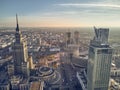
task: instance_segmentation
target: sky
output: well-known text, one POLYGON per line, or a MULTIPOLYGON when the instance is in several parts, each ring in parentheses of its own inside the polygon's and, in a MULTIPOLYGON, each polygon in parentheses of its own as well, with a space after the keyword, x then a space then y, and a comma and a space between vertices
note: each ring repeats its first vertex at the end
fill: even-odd
POLYGON ((15 17, 17 12, 18 15, 19 23, 20 26, 25 27, 90 27, 94 26, 101 27, 120 27, 120 0, 0 0, 0 27, 15 27, 16 23, 15 17))

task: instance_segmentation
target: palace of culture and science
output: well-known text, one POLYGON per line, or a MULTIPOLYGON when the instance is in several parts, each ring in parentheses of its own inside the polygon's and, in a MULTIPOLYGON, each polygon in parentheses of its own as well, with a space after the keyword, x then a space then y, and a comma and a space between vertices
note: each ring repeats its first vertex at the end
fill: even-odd
POLYGON ((13 45, 13 52, 14 62, 14 66, 15 74, 22 74, 26 77, 30 76, 29 75, 29 67, 28 56, 27 43, 22 37, 22 35, 19 29, 18 21, 17 14, 16 16, 16 20, 17 24, 15 36, 16 40, 14 44, 13 45))
POLYGON ((8 76, 9 74, 8 79, 9 83, 0 88, 0 89, 5 90, 29 90, 30 84, 29 86, 30 71, 31 67, 33 67, 33 63, 30 62, 32 62, 30 58, 32 56, 28 56, 27 43, 25 39, 23 39, 21 32, 19 29, 18 18, 16 14, 16 21, 17 25, 15 35, 15 41, 12 46, 13 52, 13 63, 9 63, 8 66, 8 76), (32 65, 30 65, 31 63, 32 65))

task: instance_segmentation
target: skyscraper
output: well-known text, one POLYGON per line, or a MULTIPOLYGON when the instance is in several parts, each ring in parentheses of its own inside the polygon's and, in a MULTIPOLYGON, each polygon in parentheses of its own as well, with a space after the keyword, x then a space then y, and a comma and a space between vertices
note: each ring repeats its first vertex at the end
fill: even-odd
POLYGON ((67 45, 71 44, 71 32, 67 32, 66 35, 66 45, 69 46, 67 45))
POLYGON ((29 73, 29 65, 27 61, 28 57, 27 44, 27 43, 22 37, 22 35, 19 29, 18 21, 17 14, 16 17, 16 21, 17 25, 16 29, 15 38, 16 40, 13 45, 13 56, 14 60, 15 74, 23 74, 28 75, 29 73), (26 66, 26 70, 25 68, 26 66))
POLYGON ((74 33, 74 43, 78 45, 79 43, 79 33, 80 32, 76 31, 74 33))
POLYGON ((87 90, 108 90, 109 80, 110 75, 110 71, 112 56, 112 49, 109 45, 108 43, 109 29, 105 28, 100 28, 98 29, 94 28, 95 30, 95 36, 93 40, 91 40, 89 48, 89 57, 87 69, 87 90))

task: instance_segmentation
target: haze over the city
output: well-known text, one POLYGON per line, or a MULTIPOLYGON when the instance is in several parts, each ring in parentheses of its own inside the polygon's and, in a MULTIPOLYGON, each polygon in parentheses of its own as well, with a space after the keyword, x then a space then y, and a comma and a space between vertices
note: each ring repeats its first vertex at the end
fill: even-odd
POLYGON ((1 0, 0 3, 0 26, 3 27, 15 27, 15 14, 17 13, 19 17, 19 22, 22 27, 86 27, 90 26, 107 27, 119 27, 120 19, 119 21, 120 11, 120 1, 118 0, 1 0))

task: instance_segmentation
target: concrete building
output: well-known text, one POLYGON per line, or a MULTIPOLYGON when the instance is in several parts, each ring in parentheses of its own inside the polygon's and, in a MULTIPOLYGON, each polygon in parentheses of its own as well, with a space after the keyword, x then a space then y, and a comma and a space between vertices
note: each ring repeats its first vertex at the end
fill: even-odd
POLYGON ((8 84, 4 84, 0 85, 0 90, 10 90, 10 85, 8 84))
POLYGON ((66 45, 67 47, 70 43, 71 45, 71 32, 67 32, 66 35, 66 45))
POLYGON ((80 72, 77 72, 77 75, 76 75, 82 88, 82 90, 87 90, 87 83, 86 72, 84 71, 80 72))
POLYGON ((109 84, 109 90, 120 90, 120 84, 113 79, 111 77, 109 84))
POLYGON ((10 49, 9 51, 10 45, 6 45, 8 46, 3 47, 5 46, 1 47, 0 48, 0 57, 2 58, 10 54, 10 49))
POLYGON ((54 69, 49 67, 40 67, 38 71, 38 75, 40 79, 47 82, 51 82, 51 80, 53 84, 54 81, 55 76, 56 78, 56 73, 54 69))
POLYGON ((31 90, 29 88, 29 84, 27 83, 21 83, 19 86, 19 90, 31 90))
POLYGON ((28 77, 30 73, 29 67, 29 63, 27 62, 23 62, 21 66, 22 74, 26 77, 28 77))
POLYGON ((44 82, 40 81, 34 81, 36 82, 31 82, 30 87, 30 89, 28 90, 43 90, 44 84, 44 82))
POLYGON ((11 89, 14 90, 29 90, 29 84, 28 79, 23 77, 19 75, 15 76, 15 75, 10 78, 11 89))
POLYGON ((80 53, 79 52, 79 46, 80 48, 79 43, 79 33, 80 32, 76 31, 73 33, 74 32, 70 33, 72 32, 67 32, 66 35, 66 50, 68 53, 73 55, 73 57, 79 57, 80 53))
POLYGON ((111 72, 111 76, 114 77, 120 77, 120 69, 112 69, 111 72))
POLYGON ((111 63, 112 55, 112 51, 113 51, 111 47, 110 47, 108 43, 109 29, 103 28, 96 29, 95 27, 95 36, 93 40, 91 40, 89 48, 89 57, 87 69, 87 90, 108 90, 109 83, 110 73, 111 63))
POLYGON ((68 52, 73 54, 74 57, 79 57, 80 53, 79 52, 79 45, 73 44, 69 44, 67 48, 67 50, 68 52))
POLYGON ((14 74, 14 65, 12 64, 10 64, 7 66, 8 70, 7 71, 9 76, 15 75, 14 74))
POLYGON ((35 65, 34 67, 32 56, 33 55, 29 55, 28 57, 29 67, 30 69, 34 69, 35 65))
POLYGON ((27 44, 25 40, 23 40, 21 32, 19 30, 18 19, 16 14, 16 20, 17 24, 15 36, 16 41, 15 42, 13 45, 13 56, 14 60, 15 74, 18 74, 25 73, 21 71, 24 71, 26 69, 22 70, 24 68, 25 65, 26 67, 27 68, 25 72, 28 73, 27 75, 29 75, 28 71, 29 70, 29 66, 28 65, 30 64, 26 64, 29 62, 27 62, 28 56, 27 44), (22 67, 23 65, 23 68, 22 67))
POLYGON ((78 31, 75 31, 74 34, 74 43, 78 45, 79 43, 79 37, 80 35, 78 31))

